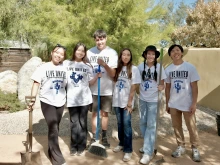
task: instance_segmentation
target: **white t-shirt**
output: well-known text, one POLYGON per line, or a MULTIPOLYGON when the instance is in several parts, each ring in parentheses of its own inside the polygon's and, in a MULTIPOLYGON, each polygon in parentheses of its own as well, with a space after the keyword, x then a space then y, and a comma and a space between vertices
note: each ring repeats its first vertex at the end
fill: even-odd
POLYGON ((187 62, 184 62, 180 65, 176 65, 172 64, 168 66, 165 70, 165 71, 167 75, 166 83, 171 83, 170 94, 170 98, 168 103, 168 107, 177 109, 183 111, 189 111, 189 109, 192 103, 192 93, 191 82, 194 82, 199 80, 200 78, 196 69, 193 65, 187 62))
POLYGON ((83 106, 88 105, 92 103, 92 96, 91 91, 89 87, 89 81, 93 79, 93 73, 92 66, 89 64, 85 64, 84 62, 80 62, 72 61, 65 60, 63 65, 67 67, 67 107, 83 106))
MULTIPOLYGON (((118 79, 114 86, 113 99, 112 107, 118 107, 122 108, 126 107, 128 102, 130 91, 131 85, 134 84, 139 84, 141 83, 141 79, 139 71, 137 67, 136 66, 132 66, 132 78, 130 79, 128 79, 127 71, 127 67, 125 66, 123 66, 122 70, 119 75, 118 79)), ((134 101, 133 99, 132 103, 132 107, 133 107, 134 101)))
POLYGON ((65 89, 67 81, 66 76, 66 68, 61 64, 56 66, 51 62, 47 62, 38 67, 35 71, 31 77, 31 79, 39 83, 40 83, 40 88, 39 97, 41 101, 50 105, 57 106, 55 107, 60 107, 64 105, 66 101, 66 91, 65 89))
MULTIPOLYGON (((146 74, 144 82, 142 79, 142 73, 144 69, 144 63, 143 61, 138 67, 141 77, 140 92, 140 99, 146 102, 157 102, 158 100, 158 89, 159 81, 160 69, 160 65, 158 62, 156 66, 157 76, 157 83, 154 79, 154 76, 155 66, 150 67, 151 78, 148 78, 147 73, 149 68, 146 63, 145 66, 145 68, 146 74)), ((166 75, 163 66, 162 69, 161 80, 166 79, 166 75)))
MULTIPOLYGON (((113 49, 107 46, 106 48, 101 51, 96 48, 98 47, 94 47, 88 50, 87 52, 87 56, 89 60, 89 61, 93 67, 94 71, 93 69, 94 74, 96 74, 98 69, 98 65, 97 60, 98 58, 102 58, 107 65, 112 68, 117 68, 117 64, 118 58, 117 52, 113 49)), ((104 67, 101 66, 102 78, 101 76, 100 83, 100 95, 103 96, 107 96, 112 95, 113 82, 111 77, 107 74, 107 72, 104 67)), ((96 83, 90 87, 91 90, 93 95, 98 95, 98 93, 97 80, 96 83)))

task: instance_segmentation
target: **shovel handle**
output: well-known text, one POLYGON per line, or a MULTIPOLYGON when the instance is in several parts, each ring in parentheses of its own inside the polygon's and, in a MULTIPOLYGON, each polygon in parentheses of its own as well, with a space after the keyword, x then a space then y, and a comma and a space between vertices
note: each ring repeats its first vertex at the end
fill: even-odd
POLYGON ((29 146, 29 152, 33 151, 32 150, 32 135, 33 137, 32 131, 33 133, 32 127, 32 123, 33 113, 32 115, 33 106, 36 100, 36 97, 34 96, 25 96, 25 101, 27 105, 28 106, 29 106, 31 110, 29 112, 29 124, 28 135, 28 139, 27 139, 29 146))

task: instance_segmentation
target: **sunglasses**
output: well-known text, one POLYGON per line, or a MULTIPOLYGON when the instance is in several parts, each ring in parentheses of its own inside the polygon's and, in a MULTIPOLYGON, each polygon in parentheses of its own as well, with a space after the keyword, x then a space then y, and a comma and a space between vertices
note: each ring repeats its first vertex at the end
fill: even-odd
POLYGON ((151 79, 151 76, 150 67, 147 72, 146 77, 149 79, 151 79))
POLYGON ((57 47, 62 48, 66 51, 66 47, 62 46, 61 44, 57 44, 54 49, 57 47))

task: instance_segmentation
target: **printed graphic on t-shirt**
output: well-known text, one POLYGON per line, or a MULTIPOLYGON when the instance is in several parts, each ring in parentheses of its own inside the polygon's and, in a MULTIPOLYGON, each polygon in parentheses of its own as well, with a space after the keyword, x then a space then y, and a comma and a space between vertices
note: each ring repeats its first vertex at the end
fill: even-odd
POLYGON ((75 83, 78 83, 81 79, 82 81, 83 76, 79 74, 76 75, 76 72, 72 72, 72 76, 71 74, 70 77, 75 83))
POLYGON ((50 89, 55 89, 56 90, 56 94, 58 94, 59 90, 64 87, 61 86, 62 83, 63 85, 63 81, 61 80, 55 80, 51 82, 54 84, 51 88, 50 86, 50 89))
POLYGON ((152 80, 147 80, 143 83, 145 84, 142 84, 144 88, 145 92, 146 91, 151 88, 153 88, 151 86, 152 80))
POLYGON ((180 80, 175 80, 174 82, 174 86, 176 90, 177 93, 179 93, 181 89, 185 89, 185 87, 182 87, 182 85, 184 82, 180 80))
MULTIPOLYGON (((98 66, 100 65, 94 65, 93 68, 94 66, 93 73, 99 73, 98 66)), ((102 74, 105 73, 103 67, 101 65, 100 68, 102 74)))
POLYGON ((170 78, 173 79, 187 79, 188 77, 188 71, 173 71, 169 73, 170 78))
POLYGON ((69 77, 72 81, 70 82, 74 84, 74 87, 79 87, 78 83, 83 79, 83 75, 79 73, 82 72, 80 73, 84 72, 82 73, 87 73, 88 71, 88 69, 82 68, 70 67, 69 66, 67 70, 70 71, 71 71, 71 73, 69 77))
POLYGON ((184 85, 183 87, 184 82, 183 80, 188 78, 188 71, 173 71, 169 73, 170 77, 170 78, 174 80, 174 86, 176 93, 180 93, 180 91, 185 89, 184 85))
POLYGON ((66 72, 65 71, 51 70, 47 70, 46 73, 46 77, 49 78, 66 78, 66 72))
MULTIPOLYGON (((98 58, 102 59, 108 66, 109 61, 109 57, 105 56, 100 56, 102 57, 98 56, 91 56, 89 60, 91 64, 92 63, 93 63, 93 68, 94 66, 93 71, 93 73, 98 73, 99 71, 98 72, 98 67, 99 65, 98 64, 94 64, 95 63, 97 63, 98 58)), ((104 69, 101 65, 100 67, 102 75, 104 72, 105 74, 104 69)))
POLYGON ((122 89, 128 88, 126 85, 126 81, 122 79, 118 79, 118 85, 117 83, 116 88, 120 89, 119 90, 120 93, 122 89))
POLYGON ((107 65, 109 62, 109 57, 105 56, 91 56, 89 60, 91 64, 92 63, 97 63, 98 58, 102 59, 107 65))
POLYGON ((47 79, 54 78, 52 79, 57 79, 52 81, 53 85, 49 88, 52 90, 52 89, 56 90, 56 94, 58 94, 60 89, 63 88, 63 80, 59 80, 60 78, 65 79, 66 77, 66 72, 64 71, 52 70, 48 70, 47 69, 46 74, 47 79))
POLYGON ((126 81, 123 79, 128 79, 127 72, 128 71, 121 71, 119 75, 118 81, 118 85, 117 83, 116 87, 119 88, 119 91, 120 93, 123 88, 127 88, 126 85, 126 81))

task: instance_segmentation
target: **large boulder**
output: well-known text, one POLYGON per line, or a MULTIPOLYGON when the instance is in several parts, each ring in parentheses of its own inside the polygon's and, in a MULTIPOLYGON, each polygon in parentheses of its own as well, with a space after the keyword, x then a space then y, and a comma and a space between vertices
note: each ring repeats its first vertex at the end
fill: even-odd
MULTIPOLYGON (((18 74, 18 97, 21 102, 25 102, 25 96, 30 96, 31 94, 31 89, 33 84, 33 80, 31 80, 31 77, 33 73, 40 64, 42 64, 42 62, 41 58, 37 57, 33 57, 25 63, 19 71, 18 74)), ((35 105, 35 108, 38 108, 39 106, 39 101, 37 98, 37 101, 35 105)))
POLYGON ((17 73, 11 70, 6 70, 8 71, 4 71, 0 73, 0 87, 1 91, 5 92, 6 93, 17 93, 17 73))

